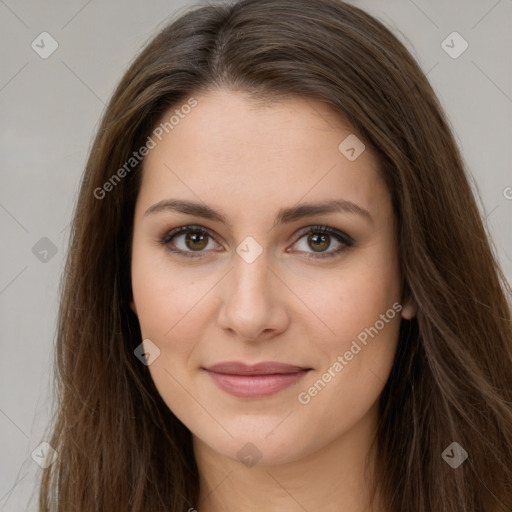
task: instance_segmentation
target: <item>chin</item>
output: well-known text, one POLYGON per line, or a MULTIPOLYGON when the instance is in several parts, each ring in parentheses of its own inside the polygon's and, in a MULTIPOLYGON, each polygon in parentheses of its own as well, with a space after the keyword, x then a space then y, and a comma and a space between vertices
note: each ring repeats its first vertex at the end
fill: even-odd
MULTIPOLYGON (((294 429, 285 424, 287 420, 283 421, 283 416, 278 420, 274 417, 267 420, 256 417, 237 418, 235 424, 223 423, 229 434, 222 429, 216 429, 215 433, 210 429, 206 432, 203 426, 193 433, 195 441, 207 446, 209 450, 250 467, 256 464, 260 466, 273 466, 295 462, 320 449, 326 441, 325 437, 319 435, 305 436, 304 425, 296 425, 294 429)), ((293 412, 289 418, 293 417, 293 412)))

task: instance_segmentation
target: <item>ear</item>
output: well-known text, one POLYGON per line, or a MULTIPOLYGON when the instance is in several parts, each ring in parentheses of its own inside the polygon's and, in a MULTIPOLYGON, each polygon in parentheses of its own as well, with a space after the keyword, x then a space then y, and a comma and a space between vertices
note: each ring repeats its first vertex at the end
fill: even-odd
POLYGON ((417 312, 417 305, 413 298, 408 293, 402 304, 402 311, 401 313, 403 318, 407 320, 410 320, 416 316, 417 312))

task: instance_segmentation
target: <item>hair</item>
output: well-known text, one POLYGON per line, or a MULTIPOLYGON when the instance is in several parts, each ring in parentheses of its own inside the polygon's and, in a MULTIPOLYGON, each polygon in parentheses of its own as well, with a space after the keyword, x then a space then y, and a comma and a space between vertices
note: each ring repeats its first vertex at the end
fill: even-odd
POLYGON ((396 355, 390 376, 379 399, 380 414, 375 443, 378 451, 373 488, 381 493, 389 512, 495 512, 512 510, 512 334, 510 288, 497 262, 496 252, 482 220, 462 158, 442 108, 421 68, 396 36, 379 21, 362 10, 338 0, 244 0, 213 5, 195 6, 170 22, 154 36, 125 72, 105 111, 88 158, 74 214, 67 261, 63 277, 56 339, 55 366, 58 405, 49 442, 60 456, 43 474, 38 501, 42 511, 184 511, 198 504, 199 478, 189 430, 178 420, 159 395, 147 369, 133 354, 141 339, 139 323, 131 308, 130 261, 134 212, 144 160, 140 161, 103 199, 96 193, 143 145, 166 112, 195 95, 219 88, 245 92, 255 100, 274 101, 289 98, 308 98, 328 104, 376 154, 393 204, 403 293, 417 304, 417 315, 411 320, 402 319, 396 355), (440 455, 455 440, 470 456, 455 470, 440 455))

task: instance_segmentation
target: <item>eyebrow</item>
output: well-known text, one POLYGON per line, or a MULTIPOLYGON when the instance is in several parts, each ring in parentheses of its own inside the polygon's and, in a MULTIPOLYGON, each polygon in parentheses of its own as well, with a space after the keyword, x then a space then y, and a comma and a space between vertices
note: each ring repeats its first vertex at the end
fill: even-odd
MULTIPOLYGON (((294 222, 303 218, 307 217, 340 212, 359 215, 370 223, 373 223, 373 218, 369 212, 355 203, 341 199, 339 200, 331 200, 319 203, 307 203, 292 207, 284 208, 280 209, 277 214, 274 225, 294 222)), ((149 207, 144 214, 144 216, 166 211, 173 211, 196 216, 230 225, 229 221, 224 214, 205 204, 186 200, 170 199, 165 199, 149 207)))

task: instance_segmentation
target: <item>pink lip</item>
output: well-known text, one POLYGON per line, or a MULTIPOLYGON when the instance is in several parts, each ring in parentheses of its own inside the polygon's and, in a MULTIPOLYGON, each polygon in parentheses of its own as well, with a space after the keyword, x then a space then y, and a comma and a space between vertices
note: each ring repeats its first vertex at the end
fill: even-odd
POLYGON ((269 396, 290 386, 302 378, 312 368, 307 368, 274 362, 265 362, 252 365, 248 365, 238 362, 226 362, 217 364, 205 369, 219 387, 225 391, 235 396, 251 398, 257 398, 269 396))

